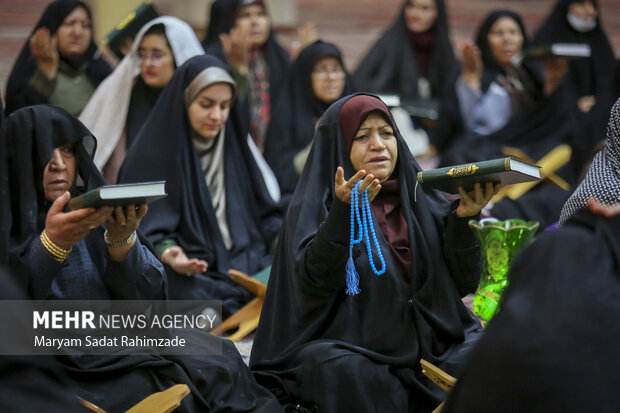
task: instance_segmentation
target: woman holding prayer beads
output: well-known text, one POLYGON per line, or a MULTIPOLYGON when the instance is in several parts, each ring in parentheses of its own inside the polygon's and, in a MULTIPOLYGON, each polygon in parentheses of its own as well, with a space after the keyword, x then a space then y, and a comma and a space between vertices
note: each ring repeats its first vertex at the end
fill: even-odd
POLYGON ((384 103, 374 96, 359 94, 340 99, 328 109, 320 120, 304 172, 292 198, 274 262, 259 326, 252 352, 251 365, 257 380, 277 395, 283 403, 326 412, 353 411, 431 411, 443 396, 420 372, 420 359, 425 359, 452 374, 457 374, 465 354, 480 332, 481 326, 459 299, 477 286, 480 267, 479 248, 467 224, 470 217, 475 217, 498 189, 490 183, 477 187, 474 194, 461 193, 461 202, 450 205, 437 191, 416 185, 416 174, 420 169, 407 147, 384 103))

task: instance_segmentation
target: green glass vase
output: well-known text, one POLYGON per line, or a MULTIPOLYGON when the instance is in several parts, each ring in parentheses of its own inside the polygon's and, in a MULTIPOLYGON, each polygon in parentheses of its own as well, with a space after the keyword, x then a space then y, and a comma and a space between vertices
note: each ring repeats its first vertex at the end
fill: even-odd
POLYGON ((484 219, 480 221, 470 220, 469 224, 480 243, 483 263, 481 278, 473 300, 474 312, 484 321, 490 321, 498 307, 502 293, 508 284, 508 272, 514 259, 520 251, 530 243, 539 226, 538 222, 513 219, 504 221, 500 221, 493 219, 484 219))

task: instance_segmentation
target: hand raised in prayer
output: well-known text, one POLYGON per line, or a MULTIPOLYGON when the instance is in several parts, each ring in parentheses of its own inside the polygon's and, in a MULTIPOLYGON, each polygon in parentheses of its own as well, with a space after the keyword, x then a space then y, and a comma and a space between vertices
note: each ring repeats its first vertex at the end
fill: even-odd
POLYGON ((63 212, 64 207, 70 198, 69 192, 66 192, 54 201, 47 214, 46 219, 45 229, 48 236, 52 242, 61 248, 65 249, 69 249, 76 243, 87 236, 91 231, 106 221, 113 211, 113 207, 87 208, 79 209, 75 211, 67 212, 63 212))
POLYGON ((479 90, 480 86, 480 80, 483 69, 483 65, 481 57, 481 53, 478 47, 471 40, 467 40, 461 45, 462 63, 462 72, 461 77, 466 82, 475 90, 479 90))
POLYGON ((34 58, 40 71, 49 79, 53 79, 56 75, 58 69, 59 57, 57 46, 57 41, 56 36, 50 36, 50 32, 47 28, 41 27, 33 34, 29 41, 31 54, 34 58))
POLYGON ((229 33, 220 34, 220 40, 224 54, 225 54, 229 64, 237 70, 240 74, 245 75, 248 73, 248 66, 250 55, 251 38, 250 37, 250 27, 243 26, 232 28, 229 33))
POLYGON ((485 189, 483 190, 480 183, 476 183, 474 191, 469 193, 465 192, 464 188, 459 186, 459 192, 461 196, 461 199, 456 212, 458 217, 462 218, 474 216, 480 212, 499 191, 502 184, 490 182, 485 182, 485 189))
POLYGON ((381 187, 379 180, 374 178, 374 174, 366 174, 366 171, 362 169, 347 181, 344 178, 344 171, 342 167, 338 167, 335 177, 335 194, 344 203, 350 204, 351 200, 351 193, 356 184, 359 180, 363 180, 358 189, 358 191, 361 195, 368 187, 368 193, 369 201, 372 201, 380 191, 381 187))
POLYGON ((180 246, 173 246, 166 249, 162 254, 160 260, 165 264, 169 265, 173 270, 179 274, 190 276, 203 273, 207 270, 208 264, 206 261, 193 258, 194 259, 189 259, 180 246))
POLYGON ((297 29, 297 40, 293 41, 291 45, 291 59, 294 60, 298 56, 299 52, 307 46, 314 42, 318 39, 318 35, 315 23, 310 22, 305 24, 297 29))
POLYGON ((620 203, 610 206, 606 206, 602 204, 597 200, 593 198, 588 198, 588 207, 590 211, 594 213, 605 217, 610 218, 616 215, 620 214, 620 203))

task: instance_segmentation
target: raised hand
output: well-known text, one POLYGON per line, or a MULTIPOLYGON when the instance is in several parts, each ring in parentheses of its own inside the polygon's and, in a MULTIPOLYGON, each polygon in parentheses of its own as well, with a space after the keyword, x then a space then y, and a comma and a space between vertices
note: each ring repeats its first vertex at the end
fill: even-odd
POLYGON ((499 191, 502 184, 490 182, 486 182, 484 192, 480 184, 476 182, 474 191, 468 194, 462 187, 459 187, 459 191, 461 198, 459 205, 456 212, 458 217, 463 218, 473 216, 479 213, 499 191))
POLYGON ((231 28, 229 33, 220 34, 220 39, 223 51, 227 58, 229 64, 235 68, 240 74, 247 74, 250 55, 250 48, 251 44, 250 33, 250 28, 245 26, 231 28))
POLYGON ((57 48, 57 41, 56 36, 50 36, 50 32, 47 28, 41 27, 33 34, 29 41, 31 54, 34 58, 40 71, 49 79, 53 79, 56 75, 58 68, 59 60, 59 56, 57 48))
POLYGON ((107 237, 109 242, 117 242, 122 241, 130 237, 133 232, 137 230, 142 218, 146 215, 148 208, 146 204, 142 204, 137 207, 132 204, 124 208, 120 206, 114 208, 114 212, 107 220, 107 237))
POLYGON ((470 40, 465 40, 461 46, 462 62, 462 72, 461 76, 463 80, 469 84, 474 90, 478 90, 480 87, 480 80, 483 69, 483 65, 479 48, 470 40))
POLYGON ((203 273, 207 270, 208 264, 206 261, 193 258, 194 259, 189 259, 180 246, 173 246, 166 249, 161 256, 161 261, 170 266, 173 270, 179 274, 190 276, 203 273))
POLYGON ((113 207, 85 208, 65 213, 63 210, 70 197, 69 192, 66 192, 53 202, 47 214, 45 228, 47 234, 51 241, 62 249, 69 249, 76 243, 87 236, 90 232, 106 221, 113 211, 113 207))
POLYGON ((379 180, 374 178, 374 174, 366 174, 366 170, 360 170, 352 177, 347 182, 344 178, 344 171, 342 167, 338 167, 335 177, 335 194, 344 203, 350 204, 351 200, 351 193, 355 185, 358 181, 363 179, 363 181, 360 185, 358 191, 361 195, 368 187, 368 193, 369 201, 372 201, 380 191, 381 187, 379 180))

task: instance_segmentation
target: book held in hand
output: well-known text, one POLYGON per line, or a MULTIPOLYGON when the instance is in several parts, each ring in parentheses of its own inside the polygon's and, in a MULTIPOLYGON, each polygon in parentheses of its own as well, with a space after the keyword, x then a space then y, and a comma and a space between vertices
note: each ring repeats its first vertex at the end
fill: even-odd
POLYGON ((417 177, 419 183, 449 193, 458 194, 458 187, 463 186, 466 191, 473 191, 476 183, 483 185, 487 182, 498 182, 505 186, 518 183, 540 180, 540 175, 539 166, 510 157, 465 164, 452 166, 418 172, 417 177))
POLYGON ((529 47, 524 50, 523 53, 518 53, 513 56, 511 60, 514 65, 518 67, 524 58, 537 58, 560 57, 571 59, 580 58, 587 58, 591 56, 591 47, 586 43, 549 43, 551 44, 538 45, 529 47))
POLYGON ((107 185, 91 190, 86 193, 71 199, 68 203, 69 209, 74 210, 88 207, 115 206, 125 206, 131 204, 138 205, 144 203, 148 203, 167 196, 165 192, 165 185, 166 181, 155 181, 153 182, 148 182, 128 184, 107 185))

